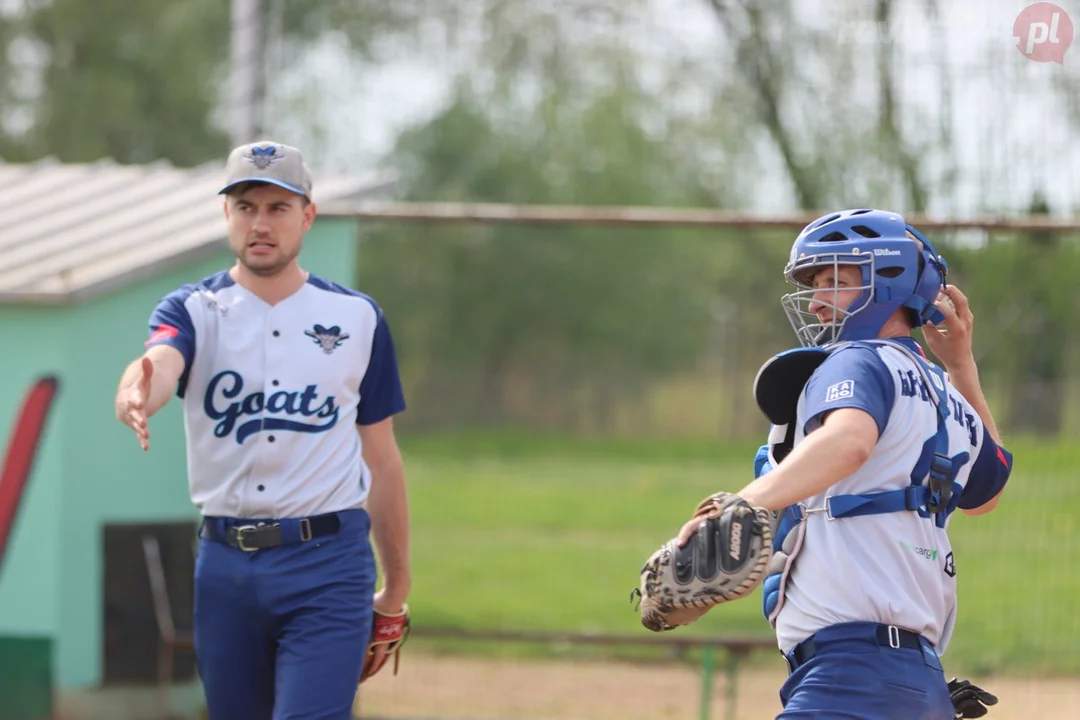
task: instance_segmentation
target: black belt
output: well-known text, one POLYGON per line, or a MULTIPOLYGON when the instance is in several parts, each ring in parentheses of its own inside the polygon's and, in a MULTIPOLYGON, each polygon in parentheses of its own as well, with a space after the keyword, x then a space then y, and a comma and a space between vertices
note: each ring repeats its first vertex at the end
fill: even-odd
POLYGON ((204 519, 200 532, 200 537, 248 552, 282 546, 303 543, 317 537, 323 537, 335 534, 340 530, 341 520, 335 512, 307 518, 253 523, 210 517, 204 519))
MULTIPOLYGON (((874 630, 874 636, 879 645, 896 649, 902 648, 913 649, 920 649, 924 643, 929 643, 918 634, 895 626, 881 624, 877 624, 874 630)), ((806 663, 817 654, 818 650, 814 641, 816 636, 811 636, 797 645, 786 656, 791 671, 806 663)), ((849 636, 847 639, 856 639, 849 636)))

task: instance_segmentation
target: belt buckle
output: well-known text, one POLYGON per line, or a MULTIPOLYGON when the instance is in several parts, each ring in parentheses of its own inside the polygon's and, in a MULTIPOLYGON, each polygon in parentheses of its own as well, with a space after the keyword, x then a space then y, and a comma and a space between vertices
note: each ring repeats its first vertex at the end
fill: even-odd
POLYGON ((260 548, 246 546, 244 543, 244 532, 257 530, 258 526, 251 524, 238 526, 234 528, 236 535, 236 544, 237 548, 245 552, 253 552, 258 550, 260 548))
POLYGON ((309 518, 303 518, 300 522, 300 537, 302 542, 309 542, 313 537, 311 522, 309 518))

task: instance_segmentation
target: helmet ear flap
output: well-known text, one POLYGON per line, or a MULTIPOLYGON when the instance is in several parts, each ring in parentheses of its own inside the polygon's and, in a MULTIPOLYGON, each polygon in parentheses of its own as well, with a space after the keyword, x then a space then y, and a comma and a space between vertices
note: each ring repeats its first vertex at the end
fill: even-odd
POLYGON ((944 323, 945 318, 944 314, 933 304, 929 303, 924 309, 918 319, 918 323, 913 326, 920 327, 928 323, 936 325, 944 323))
POLYGON ((906 229, 909 235, 918 240, 923 245, 920 260, 919 274, 921 278, 926 269, 931 266, 936 270, 940 277, 942 286, 946 285, 946 280, 948 268, 947 263, 943 257, 939 254, 931 242, 920 232, 913 227, 908 225, 906 229))
POLYGON ((909 225, 908 231, 924 245, 920 254, 920 265, 918 277, 913 295, 905 304, 911 311, 912 327, 920 327, 928 322, 938 324, 944 321, 944 315, 934 304, 939 294, 946 284, 947 264, 928 240, 909 225))

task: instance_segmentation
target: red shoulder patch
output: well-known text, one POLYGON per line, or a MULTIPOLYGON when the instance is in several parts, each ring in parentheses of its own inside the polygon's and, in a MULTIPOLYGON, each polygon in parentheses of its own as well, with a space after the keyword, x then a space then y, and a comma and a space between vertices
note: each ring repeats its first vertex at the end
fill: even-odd
POLYGON ((179 334, 179 330, 173 326, 167 325, 161 325, 154 331, 145 343, 146 347, 157 342, 177 337, 179 334))

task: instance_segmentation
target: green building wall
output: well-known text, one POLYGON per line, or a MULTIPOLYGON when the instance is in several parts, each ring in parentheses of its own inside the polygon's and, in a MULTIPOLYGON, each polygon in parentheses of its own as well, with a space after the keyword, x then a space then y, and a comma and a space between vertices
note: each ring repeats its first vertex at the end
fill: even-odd
MULTIPOLYGON (((130 431, 115 420, 112 407, 116 384, 124 367, 142 352, 149 314, 160 298, 182 284, 196 281, 232 264, 232 256, 223 245, 214 255, 83 304, 57 307, 0 305, 0 437, 7 438, 14 413, 31 381, 49 371, 60 375, 60 389, 16 523, 0 575, 0 639, 51 638, 53 684, 60 689, 92 687, 101 682, 103 662, 102 526, 114 522, 172 522, 198 519, 187 495, 186 455, 180 403, 172 401, 151 421, 151 451, 143 453, 130 431)), ((351 219, 319 218, 307 236, 300 264, 308 270, 340 283, 352 285, 356 263, 355 225, 351 219)))
MULTIPOLYGON (((64 428, 54 407, 44 431, 31 478, 25 492, 0 569, 0 635, 22 638, 48 638, 55 632, 59 601, 59 563, 62 547, 58 512, 63 464, 62 455, 64 428)), ((48 307, 23 308, 14 313, 0 306, 0 434, 5 450, 14 417, 32 383, 42 374, 65 375, 66 318, 63 309, 48 307)))

